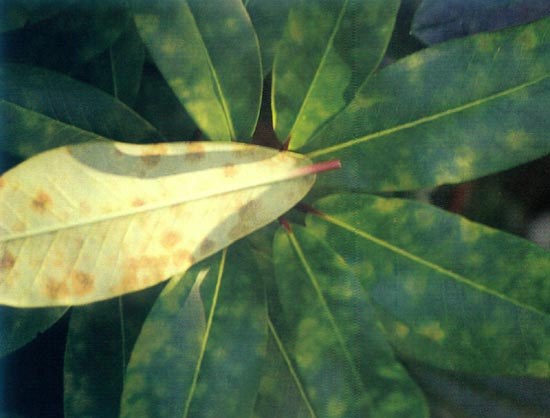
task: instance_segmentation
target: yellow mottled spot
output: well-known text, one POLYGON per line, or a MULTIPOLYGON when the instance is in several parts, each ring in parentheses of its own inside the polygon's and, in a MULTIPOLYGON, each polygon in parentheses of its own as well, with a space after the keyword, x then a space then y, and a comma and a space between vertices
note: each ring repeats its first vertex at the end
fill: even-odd
POLYGON ((471 150, 467 149, 463 149, 458 155, 455 159, 455 163, 456 167, 460 169, 460 172, 467 172, 471 171, 471 168, 475 161, 476 157, 475 153, 471 150))
POLYGON ((422 228, 428 228, 432 226, 434 222, 434 218, 431 211, 427 209, 420 209, 416 211, 415 211, 414 215, 416 223, 416 224, 422 228))
POLYGON ((405 61, 406 64, 409 69, 414 70, 420 67, 424 63, 424 59, 422 55, 417 53, 412 55, 408 57, 405 61))
POLYGON ((477 241, 481 235, 480 228, 474 224, 466 220, 462 219, 460 223, 461 237, 464 241, 469 243, 477 241))
POLYGON ((429 321, 417 328, 417 333, 430 339, 436 342, 441 342, 445 337, 445 333, 442 329, 439 322, 435 321, 429 321))
POLYGON ((396 322, 395 327, 395 332, 398 337, 403 338, 407 337, 408 333, 409 335, 410 330, 408 326, 400 322, 396 322))
POLYGON ((379 200, 378 198, 373 206, 373 209, 379 212, 384 213, 391 213, 399 209, 403 206, 403 202, 399 200, 379 198, 379 200))
POLYGON ((531 137, 527 132, 523 131, 512 131, 507 134, 505 138, 506 144, 510 150, 515 151, 521 149, 525 143, 530 141, 531 137))
POLYGON ((526 28, 520 36, 519 34, 518 40, 522 50, 530 50, 536 48, 539 42, 539 38, 535 32, 532 28, 526 28))
POLYGON ((162 44, 161 49, 162 52, 167 55, 172 55, 176 52, 177 48, 176 49, 176 44, 172 42, 166 42, 162 44))
POLYGON ((331 399, 330 399, 327 405, 327 415, 331 417, 337 417, 344 416, 344 414, 346 410, 346 406, 342 401, 340 398, 335 397, 331 399))
POLYGON ((425 278, 417 277, 408 277, 404 282, 403 287, 407 294, 411 296, 419 296, 425 293, 427 285, 427 281, 425 278))
POLYGON ((528 374, 534 377, 541 378, 546 378, 550 377, 550 365, 547 361, 541 360, 535 360, 537 361, 532 361, 528 363, 527 370, 528 374))
POLYGON ((491 37, 490 37, 483 35, 477 38, 476 46, 477 48, 480 52, 488 52, 493 50, 494 49, 494 45, 492 40, 491 37))

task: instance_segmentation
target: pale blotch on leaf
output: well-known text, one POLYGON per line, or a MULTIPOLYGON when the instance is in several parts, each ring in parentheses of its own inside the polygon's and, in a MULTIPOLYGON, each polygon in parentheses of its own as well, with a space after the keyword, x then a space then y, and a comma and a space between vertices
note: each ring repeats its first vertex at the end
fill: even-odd
POLYGON ((430 321, 423 324, 416 329, 416 331, 418 334, 428 338, 436 342, 441 342, 445 337, 445 333, 441 327, 439 322, 435 321, 430 321))

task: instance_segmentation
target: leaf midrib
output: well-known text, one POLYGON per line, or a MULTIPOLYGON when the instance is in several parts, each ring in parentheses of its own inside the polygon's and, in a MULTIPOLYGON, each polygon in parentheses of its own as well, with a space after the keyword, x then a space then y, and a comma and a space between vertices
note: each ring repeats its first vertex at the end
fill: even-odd
MULTIPOLYGON (((320 61, 311 83, 310 84, 291 128, 288 133, 291 137, 290 143, 292 141, 292 134, 305 109, 314 88, 320 75, 321 71, 325 64, 329 53, 333 46, 335 37, 339 30, 341 22, 345 13, 347 9, 349 0, 345 0, 343 4, 337 19, 335 23, 320 61)), ((289 142, 289 150, 290 148, 290 144, 289 142)))
MULTIPOLYGON (((338 144, 304 154, 308 157, 312 159, 317 157, 335 152, 361 144, 367 141, 389 135, 401 131, 419 126, 439 119, 448 116, 467 110, 473 107, 481 105, 485 103, 516 92, 550 78, 550 73, 533 80, 491 95, 489 95, 453 108, 427 116, 389 128, 338 144)), ((353 101, 350 105, 352 107, 353 101)))
POLYGON ((482 292, 498 298, 522 309, 535 313, 544 317, 548 317, 548 314, 532 306, 524 304, 501 293, 473 281, 461 275, 432 262, 422 258, 382 239, 368 233, 327 214, 323 213, 320 218, 327 222, 340 227, 346 230, 388 250, 394 253, 433 270, 440 274, 444 275, 475 289, 482 292))

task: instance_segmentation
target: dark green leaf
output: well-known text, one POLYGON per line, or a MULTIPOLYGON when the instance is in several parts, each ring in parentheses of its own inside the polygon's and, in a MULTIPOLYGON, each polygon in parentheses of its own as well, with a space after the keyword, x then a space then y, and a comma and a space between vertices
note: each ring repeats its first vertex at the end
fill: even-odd
POLYGON ((410 417, 427 417, 427 409, 419 390, 401 365, 396 361, 376 319, 365 292, 360 283, 342 258, 315 235, 310 233, 302 227, 295 226, 290 234, 280 229, 274 240, 274 261, 278 292, 284 315, 284 322, 280 332, 314 411, 319 417, 346 417, 365 416, 382 418, 403 416, 410 417))
POLYGON ((33 24, 16 31, 8 32, 2 35, 3 57, 6 61, 45 67, 69 73, 79 65, 93 58, 105 50, 119 37, 129 18, 124 0, 111 0, 103 2, 99 2, 92 0, 79 0, 68 6, 51 18, 33 24))
POLYGON ((64 360, 64 410, 66 418, 98 417, 105 418, 117 418, 119 414, 124 372, 133 346, 137 338, 142 325, 160 289, 157 286, 138 293, 98 303, 72 308, 64 360))
POLYGON ((197 130, 195 123, 186 111, 160 73, 153 66, 147 65, 144 68, 141 87, 136 101, 135 110, 147 120, 151 122, 158 130, 164 138, 180 141, 185 140, 191 140, 197 130))
POLYGON ((248 247, 242 242, 195 266, 185 274, 179 283, 169 283, 157 301, 146 321, 132 354, 125 381, 121 417, 149 416, 154 417, 222 417, 226 418, 251 416, 253 410, 267 341, 266 312, 264 286, 248 247))
POLYGON ((449 42, 418 52, 380 71, 363 86, 354 101, 313 138, 303 150, 316 159, 340 158, 344 169, 320 177, 319 181, 326 188, 341 188, 377 191, 405 190, 465 181, 527 162, 550 152, 550 121, 545 104, 550 96, 550 18, 532 24, 496 33, 479 35, 449 42))
POLYGON ((314 207, 325 215, 308 215, 307 224, 318 236, 327 240, 358 274, 380 312, 388 337, 404 356, 429 363, 438 367, 471 373, 526 375, 541 377, 550 377, 550 283, 547 275, 550 270, 550 254, 536 245, 502 232, 476 224, 428 205, 400 199, 389 199, 358 194, 330 196, 318 202, 314 207))
POLYGON ((277 44, 282 35, 286 22, 292 0, 281 0, 275 1, 267 0, 243 0, 243 1, 252 21, 259 40, 262 59, 262 65, 264 76, 270 73, 272 69, 273 61, 277 44))
POLYGON ((48 308, 26 309, 20 309, 3 306, 0 306, 0 357, 4 356, 30 342, 41 332, 46 330, 51 326, 66 312, 67 308, 48 308))
POLYGON ((75 1, 73 0, 3 0, 0 6, 0 32, 14 30, 41 20, 49 18, 62 10, 75 1))
POLYGON ((46 69, 14 64, 10 64, 0 67, 0 107, 4 126, 1 143, 4 148, 24 156, 28 156, 47 149, 71 143, 82 142, 102 137, 112 139, 134 141, 158 139, 159 135, 152 126, 120 101, 93 87, 77 81, 63 75, 46 69))
POLYGON ((136 0, 135 19, 139 31, 158 67, 179 99, 200 128, 209 138, 217 140, 248 139, 253 133, 259 112, 262 84, 262 76, 258 41, 248 15, 241 0, 229 0, 206 2, 201 0, 149 1, 136 0))
POLYGON ((126 27, 117 40, 104 52, 79 69, 77 76, 84 81, 94 85, 100 88, 129 106, 133 106, 140 87, 144 61, 145 57, 145 49, 140 37, 135 27, 133 20, 129 20, 126 27))
POLYGON ((308 141, 315 130, 346 105, 353 97, 360 85, 379 63, 384 53, 393 28, 399 2, 395 0, 372 0, 367 2, 358 0, 301 0, 293 3, 290 11, 286 29, 278 46, 273 69, 273 125, 279 140, 291 137, 290 148, 298 148, 308 141))
POLYGON ((550 14, 550 3, 546 0, 423 0, 414 18, 412 29, 412 33, 427 44, 433 44, 454 38, 481 32, 495 30, 532 21, 550 14))

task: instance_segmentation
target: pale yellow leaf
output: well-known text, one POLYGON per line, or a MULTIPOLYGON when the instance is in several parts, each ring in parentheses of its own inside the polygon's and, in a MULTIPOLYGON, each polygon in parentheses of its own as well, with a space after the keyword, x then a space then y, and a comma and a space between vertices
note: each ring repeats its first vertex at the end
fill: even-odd
POLYGON ((127 144, 105 141, 62 147, 37 155, 4 174, 0 179, 0 304, 23 307, 85 304, 145 288, 184 271, 193 264, 272 221, 289 209, 309 191, 315 179, 308 169, 309 160, 295 154, 246 144, 205 142, 144 145, 127 144))

